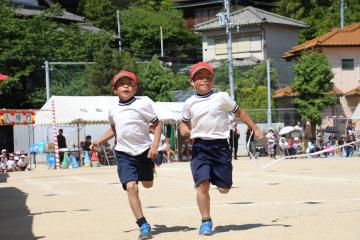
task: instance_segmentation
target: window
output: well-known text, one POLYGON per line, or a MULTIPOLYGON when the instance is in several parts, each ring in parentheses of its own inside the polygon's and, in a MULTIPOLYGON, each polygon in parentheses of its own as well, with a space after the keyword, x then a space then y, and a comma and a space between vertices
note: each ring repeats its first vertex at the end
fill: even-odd
POLYGON ((354 59, 343 59, 341 60, 342 70, 354 70, 354 59))
POLYGON ((227 43, 226 39, 215 39, 215 54, 218 55, 222 55, 227 54, 227 43))
POLYGON ((234 40, 234 44, 238 45, 235 48, 233 44, 234 53, 235 52, 252 52, 261 51, 262 49, 262 38, 260 35, 256 35, 254 36, 250 36, 235 38, 234 40))
POLYGON ((262 49, 262 40, 260 35, 256 35, 258 36, 251 36, 250 39, 250 51, 261 51, 262 49))

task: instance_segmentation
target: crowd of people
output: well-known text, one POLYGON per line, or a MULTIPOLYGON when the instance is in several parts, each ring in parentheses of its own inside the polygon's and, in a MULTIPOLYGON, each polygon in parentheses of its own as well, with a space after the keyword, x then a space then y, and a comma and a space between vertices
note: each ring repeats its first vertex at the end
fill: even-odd
POLYGON ((271 127, 266 135, 267 141, 267 148, 269 157, 274 158, 276 157, 277 147, 279 147, 279 151, 280 157, 302 154, 306 153, 307 154, 320 152, 312 156, 319 157, 337 156, 342 157, 352 157, 354 152, 356 149, 355 137, 355 133, 356 133, 354 129, 346 132, 346 134, 338 138, 335 134, 330 133, 326 134, 326 132, 322 133, 318 133, 316 137, 306 141, 300 133, 296 138, 290 135, 281 135, 279 139, 274 130, 271 127))
POLYGON ((0 172, 8 172, 21 171, 25 171, 27 168, 29 163, 26 155, 22 152, 18 151, 14 153, 8 153, 6 149, 2 149, 2 151, 0 157, 0 172))

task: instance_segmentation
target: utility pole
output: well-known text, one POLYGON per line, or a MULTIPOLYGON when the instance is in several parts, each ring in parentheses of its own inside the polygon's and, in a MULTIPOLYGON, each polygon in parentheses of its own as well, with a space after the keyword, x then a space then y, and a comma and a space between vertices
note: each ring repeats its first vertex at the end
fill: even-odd
POLYGON ((119 51, 121 51, 121 43, 122 45, 121 41, 121 37, 120 24, 120 13, 118 9, 117 11, 117 21, 118 35, 117 34, 118 39, 119 51))
POLYGON ((47 101, 50 97, 50 75, 49 62, 47 61, 45 61, 45 70, 46 86, 46 93, 47 101))
POLYGON ((163 42, 163 35, 162 26, 160 26, 160 34, 161 48, 161 57, 163 58, 164 57, 163 42))
POLYGON ((271 103, 271 87, 270 70, 270 61, 268 60, 266 60, 267 72, 267 86, 268 102, 267 117, 267 121, 268 127, 270 127, 272 123, 271 103))
POLYGON ((344 0, 340 0, 340 4, 341 18, 341 29, 345 28, 344 27, 344 0))
POLYGON ((226 12, 225 22, 227 37, 227 50, 228 56, 229 74, 230 94, 231 97, 234 101, 234 92, 233 73, 233 68, 232 49, 232 38, 231 31, 230 12, 230 7, 229 0, 224 0, 224 4, 226 12))

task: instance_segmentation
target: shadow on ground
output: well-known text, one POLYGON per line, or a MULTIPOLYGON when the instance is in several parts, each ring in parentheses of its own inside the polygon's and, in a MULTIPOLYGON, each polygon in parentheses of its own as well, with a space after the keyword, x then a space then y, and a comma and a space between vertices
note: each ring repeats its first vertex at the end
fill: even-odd
POLYGON ((195 230, 197 229, 192 227, 186 226, 173 226, 169 227, 165 225, 159 225, 155 224, 153 227, 152 233, 153 235, 157 235, 163 233, 180 232, 186 232, 195 230))
POLYGON ((35 237, 32 232, 33 216, 30 212, 26 205, 27 194, 16 188, 12 187, 6 187, 4 188, 0 188, 0 239, 3 240, 34 240, 39 239, 44 237, 35 237))
POLYGON ((214 232, 215 233, 220 233, 232 231, 241 231, 248 230, 261 227, 282 226, 280 227, 289 227, 292 225, 274 224, 266 224, 254 223, 256 224, 251 224, 235 225, 217 226, 215 227, 214 232))

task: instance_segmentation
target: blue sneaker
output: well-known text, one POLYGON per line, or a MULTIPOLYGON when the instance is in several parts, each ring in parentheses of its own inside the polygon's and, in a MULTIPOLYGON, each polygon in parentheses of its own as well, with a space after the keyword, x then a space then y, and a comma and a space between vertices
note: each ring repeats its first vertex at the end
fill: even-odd
POLYGON ((209 221, 202 222, 202 223, 199 229, 199 235, 211 235, 213 232, 213 228, 212 230, 213 226, 212 221, 208 220, 209 221))
POLYGON ((151 239, 151 228, 150 224, 146 223, 145 223, 141 225, 140 230, 139 240, 142 240, 151 239))

